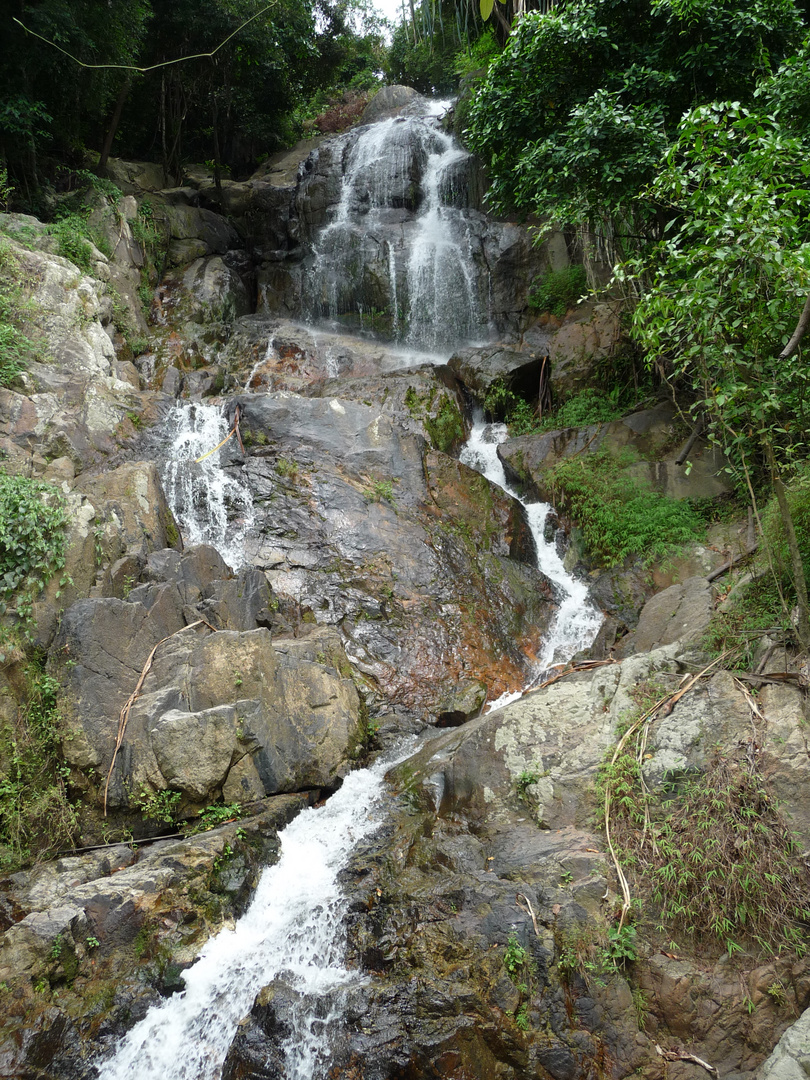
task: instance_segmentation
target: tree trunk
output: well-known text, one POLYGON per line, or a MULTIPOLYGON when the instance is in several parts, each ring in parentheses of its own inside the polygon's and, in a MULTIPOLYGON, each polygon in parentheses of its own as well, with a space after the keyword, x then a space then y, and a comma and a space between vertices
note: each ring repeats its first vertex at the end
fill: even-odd
POLYGON ((122 111, 131 87, 131 76, 127 75, 120 90, 109 126, 107 131, 97 167, 100 173, 103 173, 110 155, 114 138, 120 122, 122 111))
POLYGON ((796 590, 798 605, 798 617, 797 634, 801 648, 805 650, 810 649, 810 602, 808 596, 805 573, 793 520, 789 507, 786 490, 780 475, 771 444, 763 440, 763 447, 772 476, 773 485, 786 535, 796 590))

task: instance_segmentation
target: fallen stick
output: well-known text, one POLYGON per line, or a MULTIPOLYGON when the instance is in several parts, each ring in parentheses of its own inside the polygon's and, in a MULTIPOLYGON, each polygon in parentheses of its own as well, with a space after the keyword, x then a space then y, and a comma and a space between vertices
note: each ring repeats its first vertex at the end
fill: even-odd
POLYGON ((656 1050, 659 1055, 667 1061, 685 1061, 697 1064, 713 1075, 718 1075, 718 1070, 707 1062, 695 1055, 677 1050, 664 1050, 660 1045, 656 1044, 656 1050))
POLYGON ((755 553, 758 547, 758 543, 755 544, 736 556, 732 557, 728 562, 707 575, 707 579, 710 583, 727 572, 734 566, 742 562, 755 553))
POLYGON ((166 640, 198 625, 204 624, 214 631, 216 629, 201 618, 158 641, 151 651, 143 668, 135 688, 125 703, 120 712, 117 738, 105 785, 103 805, 103 815, 107 817, 107 807, 108 789, 118 752, 122 744, 131 709, 139 695, 158 648, 166 640))

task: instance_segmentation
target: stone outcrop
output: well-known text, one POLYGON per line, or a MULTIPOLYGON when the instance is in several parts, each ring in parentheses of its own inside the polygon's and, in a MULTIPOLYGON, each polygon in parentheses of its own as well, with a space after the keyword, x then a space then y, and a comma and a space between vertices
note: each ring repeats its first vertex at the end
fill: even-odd
POLYGON ((65 760, 85 778, 83 784, 113 809, 138 805, 144 791, 179 790, 190 807, 214 803, 226 790, 233 799, 250 800, 272 794, 328 785, 362 740, 358 696, 353 684, 332 665, 347 666, 337 634, 325 628, 315 631, 311 639, 273 645, 269 631, 274 603, 262 573, 246 569, 235 579, 214 549, 196 548, 182 555, 170 550, 150 555, 143 571, 148 583, 129 588, 125 599, 107 598, 80 600, 65 611, 54 646, 64 681, 63 740, 65 760), (137 686, 138 694, 128 711, 123 742, 119 736, 119 715, 137 686), (92 776, 109 777, 109 783, 93 785, 92 776))
POLYGON ((731 490, 723 474, 725 460, 719 451, 700 442, 690 451, 690 463, 677 464, 677 459, 686 441, 686 433, 680 428, 675 406, 665 401, 649 409, 640 410, 614 422, 520 436, 501 444, 498 451, 508 473, 529 484, 545 499, 550 496, 546 475, 561 461, 575 455, 605 451, 615 455, 629 450, 631 459, 624 467, 628 475, 662 494, 677 498, 714 498, 731 490))

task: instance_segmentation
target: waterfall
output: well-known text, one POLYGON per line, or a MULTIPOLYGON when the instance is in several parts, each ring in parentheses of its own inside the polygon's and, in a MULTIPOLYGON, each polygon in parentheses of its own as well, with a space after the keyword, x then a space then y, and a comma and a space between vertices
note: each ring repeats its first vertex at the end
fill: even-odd
POLYGON ((222 449, 209 454, 228 434, 227 423, 220 407, 195 403, 176 404, 170 411, 166 421, 168 439, 171 444, 162 474, 162 482, 169 505, 179 525, 186 545, 209 544, 217 549, 231 569, 238 569, 245 561, 245 539, 254 521, 252 493, 222 468, 220 457, 222 449))
POLYGON ((470 163, 470 156, 439 128, 439 109, 427 116, 386 119, 344 137, 343 166, 340 197, 330 221, 314 239, 312 256, 303 272, 302 295, 307 318, 313 322, 324 317, 417 349, 434 350, 488 336, 488 274, 485 259, 476 257, 475 213, 459 206, 455 181, 470 163))
MULTIPOLYGON (((225 929, 206 943, 197 962, 182 975, 186 988, 152 1009, 127 1035, 112 1058, 100 1064, 99 1080, 217 1080, 239 1021, 248 1013, 259 990, 278 977, 298 992, 322 997, 362 979, 358 972, 348 970, 343 963, 345 940, 343 925, 347 902, 337 879, 357 844, 376 830, 384 818, 384 775, 393 762, 389 758, 349 775, 340 790, 321 807, 304 810, 280 835, 281 855, 278 863, 264 871, 249 909, 231 929, 225 929)), ((285 1047, 287 1080, 314 1080, 328 1052, 328 1038, 324 1038, 324 1020, 303 1009, 294 1011, 292 1034, 285 1047)))
MULTIPOLYGON (((460 460, 480 473, 522 503, 535 544, 538 568, 556 587, 562 599, 556 618, 545 640, 543 650, 538 660, 534 682, 538 681, 549 668, 556 664, 565 663, 577 652, 591 645, 604 618, 589 600, 587 584, 573 577, 565 568, 554 543, 545 540, 545 520, 552 507, 545 503, 526 503, 508 482, 496 447, 508 437, 506 424, 486 424, 482 410, 476 409, 470 435, 460 454, 460 460)), ((506 699, 498 699, 497 705, 506 704, 506 699)))

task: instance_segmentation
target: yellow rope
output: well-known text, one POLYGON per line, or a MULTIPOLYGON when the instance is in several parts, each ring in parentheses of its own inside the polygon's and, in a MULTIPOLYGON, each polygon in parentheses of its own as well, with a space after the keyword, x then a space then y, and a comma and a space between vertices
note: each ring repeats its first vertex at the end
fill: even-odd
POLYGON ((236 432, 236 426, 234 426, 228 435, 216 446, 214 448, 195 460, 197 464, 213 454, 229 441, 236 432))

